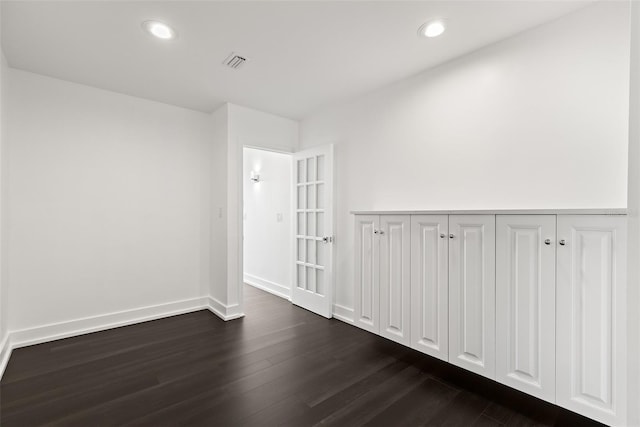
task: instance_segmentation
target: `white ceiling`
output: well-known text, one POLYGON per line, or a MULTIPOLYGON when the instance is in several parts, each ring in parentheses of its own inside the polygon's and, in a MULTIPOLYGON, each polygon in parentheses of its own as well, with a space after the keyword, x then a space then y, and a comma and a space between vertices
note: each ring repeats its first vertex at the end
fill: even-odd
POLYGON ((243 1, 48 1, 2 1, 2 48, 9 63, 12 67, 118 92, 207 112, 227 101, 292 118, 300 118, 319 108, 362 94, 571 12, 589 3, 582 1, 350 1, 251 2, 243 1), (177 30, 179 37, 169 42, 154 39, 142 31, 141 22, 150 19, 165 21, 177 30), (449 30, 439 38, 427 39, 416 36, 421 23, 435 18, 445 18, 449 30), (239 71, 226 68, 221 63, 232 50, 251 58, 239 71))

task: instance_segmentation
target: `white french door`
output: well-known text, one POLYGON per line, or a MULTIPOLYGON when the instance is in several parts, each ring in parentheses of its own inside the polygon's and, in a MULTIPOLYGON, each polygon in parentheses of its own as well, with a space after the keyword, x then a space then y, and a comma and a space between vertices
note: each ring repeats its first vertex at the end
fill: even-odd
POLYGON ((327 145, 295 153, 293 162, 294 184, 293 194, 294 200, 295 253, 292 298, 294 304, 328 318, 332 318, 333 286, 332 262, 333 255, 333 145, 327 145))

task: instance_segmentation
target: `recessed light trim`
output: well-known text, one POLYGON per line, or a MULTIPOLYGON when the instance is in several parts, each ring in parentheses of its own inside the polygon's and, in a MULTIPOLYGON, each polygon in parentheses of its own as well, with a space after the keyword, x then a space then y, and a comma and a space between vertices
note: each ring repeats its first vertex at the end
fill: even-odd
POLYGON ((170 40, 176 38, 177 35, 175 30, 168 25, 162 22, 153 20, 149 20, 142 23, 142 27, 146 32, 155 37, 164 40, 170 40))
POLYGON ((446 28, 444 21, 440 20, 434 20, 428 22, 424 24, 419 28, 418 33, 421 37, 432 38, 437 37, 441 35, 445 32, 446 28))

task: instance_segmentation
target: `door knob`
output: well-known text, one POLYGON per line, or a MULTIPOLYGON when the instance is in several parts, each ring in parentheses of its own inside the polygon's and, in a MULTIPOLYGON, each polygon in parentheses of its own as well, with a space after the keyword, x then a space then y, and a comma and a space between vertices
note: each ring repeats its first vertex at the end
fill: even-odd
POLYGON ((383 230, 379 230, 379 234, 382 235, 384 235, 385 234, 383 230))
POLYGON ((454 234, 449 234, 449 238, 452 239, 455 237, 454 234))
POLYGON ((446 237, 445 234, 440 234, 440 238, 445 238, 446 237))
POLYGON ((329 236, 326 236, 322 238, 322 241, 325 243, 329 243, 333 242, 333 237, 329 236))
POLYGON ((547 239, 543 242, 547 245, 550 245, 551 244, 551 240, 550 239, 547 239))
POLYGON ((374 234, 378 234, 380 232, 378 230, 374 230, 374 234))
POLYGON ((559 241, 559 243, 561 246, 565 246, 566 242, 563 238, 562 240, 559 241))

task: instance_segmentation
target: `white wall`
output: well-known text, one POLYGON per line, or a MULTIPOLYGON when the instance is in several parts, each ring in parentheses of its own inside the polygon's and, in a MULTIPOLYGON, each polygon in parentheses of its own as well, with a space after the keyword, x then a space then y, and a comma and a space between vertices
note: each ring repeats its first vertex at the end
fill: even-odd
MULTIPOLYGON (((640 120, 637 120, 640 116, 640 5, 637 1, 632 4, 631 25, 631 50, 630 89, 628 183, 628 206, 629 210, 628 219, 628 259, 632 262, 628 262, 628 303, 627 312, 629 316, 629 330, 628 345, 629 351, 628 360, 637 361, 640 354, 640 328, 638 328, 640 317, 638 310, 640 306, 640 265, 637 261, 640 257, 640 120)), ((628 421, 629 425, 640 425, 640 366, 636 363, 629 363, 629 388, 628 395, 631 400, 628 406, 630 410, 628 421)))
POLYGON ((243 157, 244 238, 243 242, 244 252, 244 281, 286 298, 290 298, 292 267, 292 257, 291 250, 292 242, 291 213, 292 209, 291 198, 292 179, 291 175, 292 159, 291 155, 263 150, 244 148, 243 157), (260 181, 256 183, 250 180, 252 170, 260 175, 260 181))
POLYGON ((299 129, 297 121, 237 105, 228 103, 230 123, 230 129, 234 138, 238 138, 240 144, 244 146, 256 147, 283 152, 293 152, 297 150, 298 146, 299 129))
MULTIPOLYGON (((5 150, 6 140, 6 120, 5 116, 6 112, 5 103, 7 83, 7 73, 8 67, 7 62, 1 48, 0 49, 0 365, 2 364, 2 346, 7 337, 8 327, 8 282, 6 279, 6 258, 5 241, 6 199, 7 194, 5 177, 7 170, 5 166, 6 162, 5 150)), ((0 33, 0 47, 1 45, 1 35, 0 33)), ((0 376, 2 367, 0 367, 0 376)))
POLYGON ((224 105, 212 113, 211 117, 212 133, 212 145, 210 173, 211 191, 210 203, 211 209, 211 237, 210 268, 211 272, 210 295, 222 304, 226 305, 227 295, 227 176, 228 170, 227 166, 228 124, 228 106, 224 105))
POLYGON ((629 67, 629 5, 625 2, 606 2, 595 4, 551 23, 488 47, 349 103, 308 117, 301 124, 301 149, 331 142, 335 144, 337 175, 337 303, 351 308, 353 295, 353 218, 348 211, 356 209, 466 209, 626 207, 629 67))
POLYGON ((10 70, 8 91, 8 191, 9 195, 8 226, 9 329, 15 330, 208 295, 210 275, 211 205, 214 192, 210 179, 212 121, 209 115, 70 83, 16 70, 10 70))

